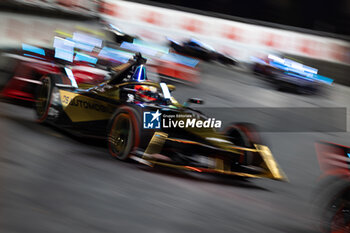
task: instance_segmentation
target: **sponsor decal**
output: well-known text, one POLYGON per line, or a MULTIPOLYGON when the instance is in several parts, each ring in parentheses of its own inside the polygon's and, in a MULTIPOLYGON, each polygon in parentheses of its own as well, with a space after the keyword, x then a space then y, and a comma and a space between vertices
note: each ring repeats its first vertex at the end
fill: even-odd
POLYGON ((69 104, 70 106, 74 106, 82 108, 89 109, 101 112, 106 112, 113 113, 113 110, 115 109, 112 109, 107 106, 94 102, 89 101, 76 98, 75 98, 71 100, 69 104))
POLYGON ((143 125, 144 129, 149 129, 172 128, 222 128, 222 121, 214 118, 209 118, 203 119, 196 115, 188 114, 161 114, 158 109, 156 112, 144 112, 143 125))
POLYGON ((111 116, 117 107, 112 104, 106 103, 106 102, 85 96, 75 93, 63 90, 59 90, 60 98, 62 106, 65 112, 73 122, 91 121, 102 120, 109 120, 111 116))

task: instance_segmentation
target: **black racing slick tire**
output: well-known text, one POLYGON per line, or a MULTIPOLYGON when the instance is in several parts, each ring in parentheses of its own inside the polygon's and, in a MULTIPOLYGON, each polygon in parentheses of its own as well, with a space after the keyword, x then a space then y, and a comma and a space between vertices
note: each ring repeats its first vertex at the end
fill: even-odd
POLYGON ((36 89, 35 93, 36 101, 35 106, 35 110, 37 117, 37 122, 42 123, 46 123, 48 117, 48 113, 50 108, 51 102, 51 98, 54 85, 54 80, 51 76, 47 75, 46 75, 41 78, 40 79, 41 85, 36 89))
POLYGON ((335 232, 340 233, 344 232, 345 233, 350 232, 350 181, 343 177, 336 178, 331 177, 327 182, 322 184, 319 189, 315 196, 313 196, 314 202, 314 208, 315 214, 319 219, 320 232, 327 233, 331 233, 335 232))
POLYGON ((143 129, 142 120, 142 110, 137 107, 129 106, 120 106, 117 110, 112 117, 108 127, 108 146, 110 154, 114 157, 120 160, 128 160, 131 154, 135 152, 139 149, 145 149, 154 133, 154 130, 147 130, 143 129))
MULTIPOLYGON (((254 125, 249 123, 234 123, 227 127, 225 131, 225 135, 229 137, 230 141, 234 144, 238 146, 249 148, 254 148, 254 144, 262 144, 258 131, 254 125)), ((261 158, 255 156, 253 152, 245 151, 242 156, 240 160, 240 164, 245 165, 256 165, 260 163, 261 162, 261 158)))

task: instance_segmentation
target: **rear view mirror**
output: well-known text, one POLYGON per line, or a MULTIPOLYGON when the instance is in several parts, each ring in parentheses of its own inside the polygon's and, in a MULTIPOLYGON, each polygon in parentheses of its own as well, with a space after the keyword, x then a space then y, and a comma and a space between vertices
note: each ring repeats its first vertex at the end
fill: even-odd
POLYGON ((174 85, 168 84, 167 85, 167 86, 170 92, 174 91, 175 89, 176 91, 176 87, 174 85))
POLYGON ((183 104, 186 108, 187 107, 191 104, 189 103, 199 104, 203 104, 204 102, 202 99, 198 98, 190 98, 183 104))
POLYGON ((202 99, 198 98, 190 98, 190 100, 189 98, 187 102, 198 104, 203 104, 204 103, 202 99))

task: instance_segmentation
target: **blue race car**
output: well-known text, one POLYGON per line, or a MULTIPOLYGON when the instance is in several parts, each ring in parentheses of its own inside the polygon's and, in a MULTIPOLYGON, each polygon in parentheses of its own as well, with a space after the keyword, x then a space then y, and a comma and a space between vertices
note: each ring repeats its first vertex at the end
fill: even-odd
POLYGON ((254 57, 252 58, 253 64, 253 72, 256 74, 261 75, 267 78, 267 80, 274 84, 278 90, 291 90, 296 91, 300 93, 314 93, 318 91, 322 85, 331 85, 333 82, 333 80, 327 77, 319 75, 317 69, 307 66, 290 59, 280 57, 275 55, 269 54, 266 59, 262 59, 254 57))

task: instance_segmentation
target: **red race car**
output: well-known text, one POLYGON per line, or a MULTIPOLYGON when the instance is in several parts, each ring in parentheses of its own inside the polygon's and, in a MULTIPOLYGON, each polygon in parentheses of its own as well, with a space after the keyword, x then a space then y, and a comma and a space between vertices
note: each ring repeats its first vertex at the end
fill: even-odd
POLYGON ((327 142, 317 142, 315 145, 317 154, 321 169, 323 172, 320 183, 319 188, 316 193, 316 213, 320 220, 321 231, 327 233, 331 233, 335 232, 340 233, 346 233, 350 232, 350 147, 327 142))
POLYGON ((23 44, 21 50, 13 52, 3 53, 3 59, 7 60, 7 67, 13 67, 8 70, 9 79, 3 87, 1 93, 1 98, 11 102, 29 104, 34 103, 35 99, 35 90, 38 84, 42 84, 39 79, 47 74, 59 74, 63 73, 70 77, 74 77, 69 81, 73 83, 62 83, 58 85, 72 85, 76 86, 87 85, 96 85, 108 79, 110 67, 115 67, 126 62, 133 55, 116 49, 112 49, 105 47, 96 49, 95 45, 89 45, 91 49, 85 49, 90 51, 84 51, 64 45, 65 47, 56 44, 70 43, 68 39, 56 38, 59 42, 54 42, 55 48, 44 48, 23 44))

